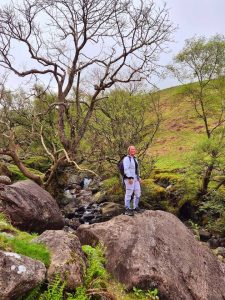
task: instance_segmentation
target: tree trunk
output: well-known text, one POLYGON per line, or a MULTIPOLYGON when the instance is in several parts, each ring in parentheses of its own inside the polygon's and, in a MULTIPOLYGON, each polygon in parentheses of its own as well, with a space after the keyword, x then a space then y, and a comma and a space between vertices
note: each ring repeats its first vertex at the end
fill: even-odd
POLYGON ((30 172, 22 162, 19 157, 16 151, 8 150, 3 150, 1 149, 0 153, 3 154, 11 156, 14 162, 22 173, 28 178, 32 180, 38 184, 38 185, 43 186, 43 182, 40 176, 32 173, 33 172, 30 172))
POLYGON ((205 172, 205 174, 203 178, 202 185, 202 187, 200 191, 201 196, 205 196, 203 195, 207 194, 208 190, 208 186, 211 179, 212 172, 214 168, 214 162, 212 162, 207 168, 205 172))

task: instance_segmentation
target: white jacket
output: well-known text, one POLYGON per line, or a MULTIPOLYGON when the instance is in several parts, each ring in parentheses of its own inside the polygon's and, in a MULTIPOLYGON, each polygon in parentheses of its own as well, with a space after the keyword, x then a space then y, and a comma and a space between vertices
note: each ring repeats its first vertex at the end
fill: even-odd
POLYGON ((138 180, 140 176, 139 171, 139 167, 137 159, 134 157, 128 155, 126 156, 125 156, 123 160, 124 170, 125 178, 138 178, 138 180), (135 164, 135 160, 137 164, 137 173, 136 175, 135 164))

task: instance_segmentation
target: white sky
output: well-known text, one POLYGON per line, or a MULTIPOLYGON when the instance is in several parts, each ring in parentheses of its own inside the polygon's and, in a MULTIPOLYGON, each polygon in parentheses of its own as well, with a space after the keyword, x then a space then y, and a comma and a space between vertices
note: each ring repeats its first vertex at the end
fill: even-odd
MULTIPOLYGON (((163 1, 159 0, 155 0, 159 3, 166 2, 167 6, 170 10, 170 17, 172 21, 178 28, 174 35, 174 43, 170 45, 170 53, 162 55, 161 62, 167 64, 171 62, 174 55, 176 55, 183 48, 185 40, 190 38, 196 35, 199 36, 211 37, 213 35, 217 34, 221 34, 225 35, 225 0, 167 0, 163 1)), ((169 87, 172 85, 176 85, 177 81, 171 78, 166 78, 165 80, 160 82, 159 85, 161 88, 165 87, 169 87)))
MULTIPOLYGON (((172 62, 172 58, 183 48, 185 39, 195 36, 193 35, 210 37, 216 34, 225 34, 225 0, 156 0, 154 1, 160 5, 165 2, 167 3, 167 6, 170 10, 170 18, 174 25, 179 27, 174 34, 174 42, 169 45, 170 49, 168 53, 162 54, 160 62, 162 64, 168 64, 172 62)), ((167 78, 164 80, 158 81, 157 84, 160 88, 164 88, 172 86, 178 84, 176 80, 172 78, 167 78)), ((15 77, 9 80, 10 86, 11 88, 15 88, 15 84, 19 82, 15 77)), ((9 0, 0 0, 0 8, 2 4, 9 3, 9 0)))

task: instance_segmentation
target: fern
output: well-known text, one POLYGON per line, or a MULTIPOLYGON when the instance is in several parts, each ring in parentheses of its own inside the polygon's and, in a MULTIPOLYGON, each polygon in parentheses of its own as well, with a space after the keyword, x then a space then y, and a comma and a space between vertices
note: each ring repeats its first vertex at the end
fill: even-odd
POLYGON ((92 247, 88 245, 84 245, 82 248, 88 258, 88 264, 89 262, 88 268, 87 268, 84 282, 86 287, 98 288, 99 287, 103 285, 104 285, 104 281, 108 279, 108 275, 104 267, 104 265, 106 261, 104 257, 103 250, 104 252, 103 247, 99 245, 95 248, 92 247))
POLYGON ((157 287, 152 290, 143 291, 143 290, 139 288, 133 287, 133 294, 135 295, 136 299, 145 300, 159 300, 158 291, 157 287))
POLYGON ((41 289, 42 285, 40 283, 39 285, 30 291, 25 295, 24 295, 17 299, 18 300, 30 300, 39 299, 39 296, 41 292, 41 289))
POLYGON ((58 273, 55 277, 54 281, 48 285, 48 289, 39 297, 39 300, 63 300, 64 290, 66 283, 62 281, 59 274, 58 273))
POLYGON ((52 283, 48 285, 48 289, 37 299, 42 300, 61 300, 65 299, 70 300, 79 300, 102 299, 115 299, 111 293, 107 289, 108 282, 109 276, 105 269, 104 265, 106 261, 104 257, 104 248, 100 245, 94 248, 85 244, 82 248, 87 256, 88 262, 88 266, 85 273, 84 278, 84 282, 82 286, 77 287, 74 294, 69 293, 65 293, 65 287, 66 283, 62 281, 59 274, 56 275, 55 279, 52 283))
POLYGON ((74 296, 71 294, 67 294, 68 296, 67 300, 88 300, 92 298, 88 295, 87 296, 87 291, 85 287, 83 286, 80 287, 79 286, 76 290, 76 292, 74 296))

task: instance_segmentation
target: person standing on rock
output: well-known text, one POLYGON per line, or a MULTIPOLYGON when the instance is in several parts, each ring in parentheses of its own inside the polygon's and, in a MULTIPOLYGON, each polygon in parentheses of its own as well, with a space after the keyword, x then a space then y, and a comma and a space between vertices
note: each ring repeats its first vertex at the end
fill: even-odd
POLYGON ((141 189, 140 184, 141 180, 140 176, 138 160, 135 156, 136 152, 136 148, 132 145, 128 147, 128 155, 124 157, 123 161, 124 171, 124 182, 126 191, 125 192, 125 214, 131 216, 135 213, 137 213, 141 212, 141 210, 138 205, 139 205, 140 198, 141 194, 141 189), (131 209, 131 199, 133 194, 134 194, 133 201, 133 209, 131 209))

